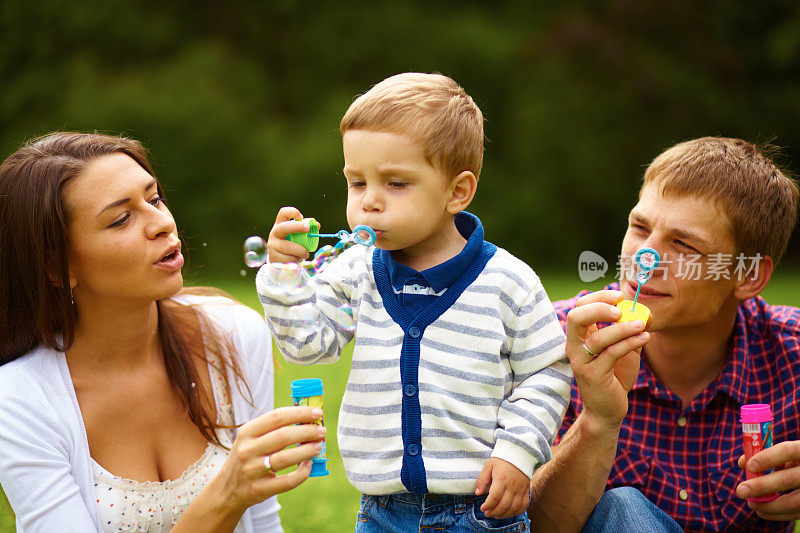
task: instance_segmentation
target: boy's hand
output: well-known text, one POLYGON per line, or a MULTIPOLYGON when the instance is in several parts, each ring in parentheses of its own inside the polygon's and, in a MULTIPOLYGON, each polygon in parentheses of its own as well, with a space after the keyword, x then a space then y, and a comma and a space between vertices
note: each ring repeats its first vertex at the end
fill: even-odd
POLYGON ((483 494, 489 485, 489 495, 481 507, 481 511, 488 516, 500 519, 518 515, 527 509, 529 501, 530 479, 524 473, 507 461, 497 458, 490 458, 487 462, 478 478, 475 493, 477 495, 483 494))
POLYGON ((286 240, 286 236, 292 233, 297 233, 309 231, 308 223, 301 222, 303 217, 299 210, 291 206, 287 206, 280 209, 276 218, 276 221, 269 234, 267 244, 268 254, 270 263, 286 263, 293 262, 297 263, 309 257, 309 253, 305 248, 299 244, 286 240))

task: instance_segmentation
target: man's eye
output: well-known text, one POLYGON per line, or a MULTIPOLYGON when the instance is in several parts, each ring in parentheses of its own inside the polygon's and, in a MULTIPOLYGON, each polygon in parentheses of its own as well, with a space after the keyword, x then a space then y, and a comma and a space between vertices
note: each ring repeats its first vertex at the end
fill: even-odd
POLYGON ((697 250, 693 247, 680 240, 676 240, 675 243, 682 248, 692 251, 697 252, 697 250))

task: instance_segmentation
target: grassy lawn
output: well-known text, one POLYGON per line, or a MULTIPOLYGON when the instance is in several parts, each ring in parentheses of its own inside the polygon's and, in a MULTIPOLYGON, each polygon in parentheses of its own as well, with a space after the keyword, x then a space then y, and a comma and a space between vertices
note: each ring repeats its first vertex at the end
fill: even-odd
MULTIPOLYGON (((298 533, 308 531, 323 531, 328 532, 353 531, 360 494, 348 483, 344 474, 335 433, 337 425, 339 404, 349 372, 351 352, 350 346, 337 364, 302 367, 285 363, 278 354, 275 387, 275 406, 290 404, 289 383, 294 379, 310 377, 322 378, 325 389, 325 418, 330 434, 327 442, 330 476, 322 478, 311 479, 296 489, 280 496, 282 522, 287 533, 298 533)), ((764 295, 768 302, 775 304, 800 305, 800 272, 784 272, 778 271, 764 295)), ((541 278, 552 300, 568 298, 575 295, 581 288, 600 289, 605 283, 601 281, 584 285, 571 271, 569 274, 557 273, 542 273, 541 278)), ((233 276, 227 279, 207 280, 202 282, 220 287, 245 303, 260 311, 260 305, 254 290, 253 271, 247 271, 245 277, 233 276)), ((13 518, 4 502, 0 500, 0 533, 14 532, 13 518)))

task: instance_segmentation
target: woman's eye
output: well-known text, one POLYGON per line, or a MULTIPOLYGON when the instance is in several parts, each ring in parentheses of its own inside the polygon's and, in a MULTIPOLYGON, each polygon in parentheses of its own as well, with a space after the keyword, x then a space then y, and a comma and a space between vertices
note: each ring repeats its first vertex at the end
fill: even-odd
POLYGON ((107 226, 110 228, 120 227, 124 225, 127 221, 129 218, 129 214, 126 214, 121 217, 110 224, 107 226))
POLYGON ((164 201, 163 197, 157 196, 156 197, 150 200, 150 203, 155 206, 157 206, 163 203, 164 201))

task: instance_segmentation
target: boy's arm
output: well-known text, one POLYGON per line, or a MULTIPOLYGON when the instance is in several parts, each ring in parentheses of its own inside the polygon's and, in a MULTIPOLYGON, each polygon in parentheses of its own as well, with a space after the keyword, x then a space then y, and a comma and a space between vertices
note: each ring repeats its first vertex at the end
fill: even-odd
POLYGON ((296 364, 307 365, 318 363, 332 363, 338 360, 343 346, 352 338, 355 323, 350 302, 353 284, 348 282, 353 267, 342 269, 343 258, 328 264, 323 273, 317 275, 312 279, 304 269, 298 266, 304 258, 308 257, 308 252, 303 246, 285 239, 289 234, 310 230, 298 208, 287 206, 280 209, 268 238, 268 261, 259 271, 256 278, 256 287, 271 331, 278 347, 288 361, 296 364))
POLYGON ((508 360, 513 374, 514 384, 510 394, 501 404, 498 411, 498 427, 496 441, 492 456, 509 462, 530 478, 535 468, 549 460, 551 453, 550 448, 569 403, 572 378, 572 371, 564 351, 565 336, 543 287, 534 274, 530 289, 519 306, 505 315, 505 324, 509 347, 508 360))
POLYGON ((329 264, 325 270, 312 278, 302 269, 290 269, 280 265, 266 264, 259 271, 256 278, 256 287, 271 331, 278 347, 286 359, 294 364, 307 365, 318 363, 332 363, 338 360, 342 348, 352 339, 355 323, 350 298, 352 287, 346 278, 351 268, 352 255, 342 255, 329 264))

